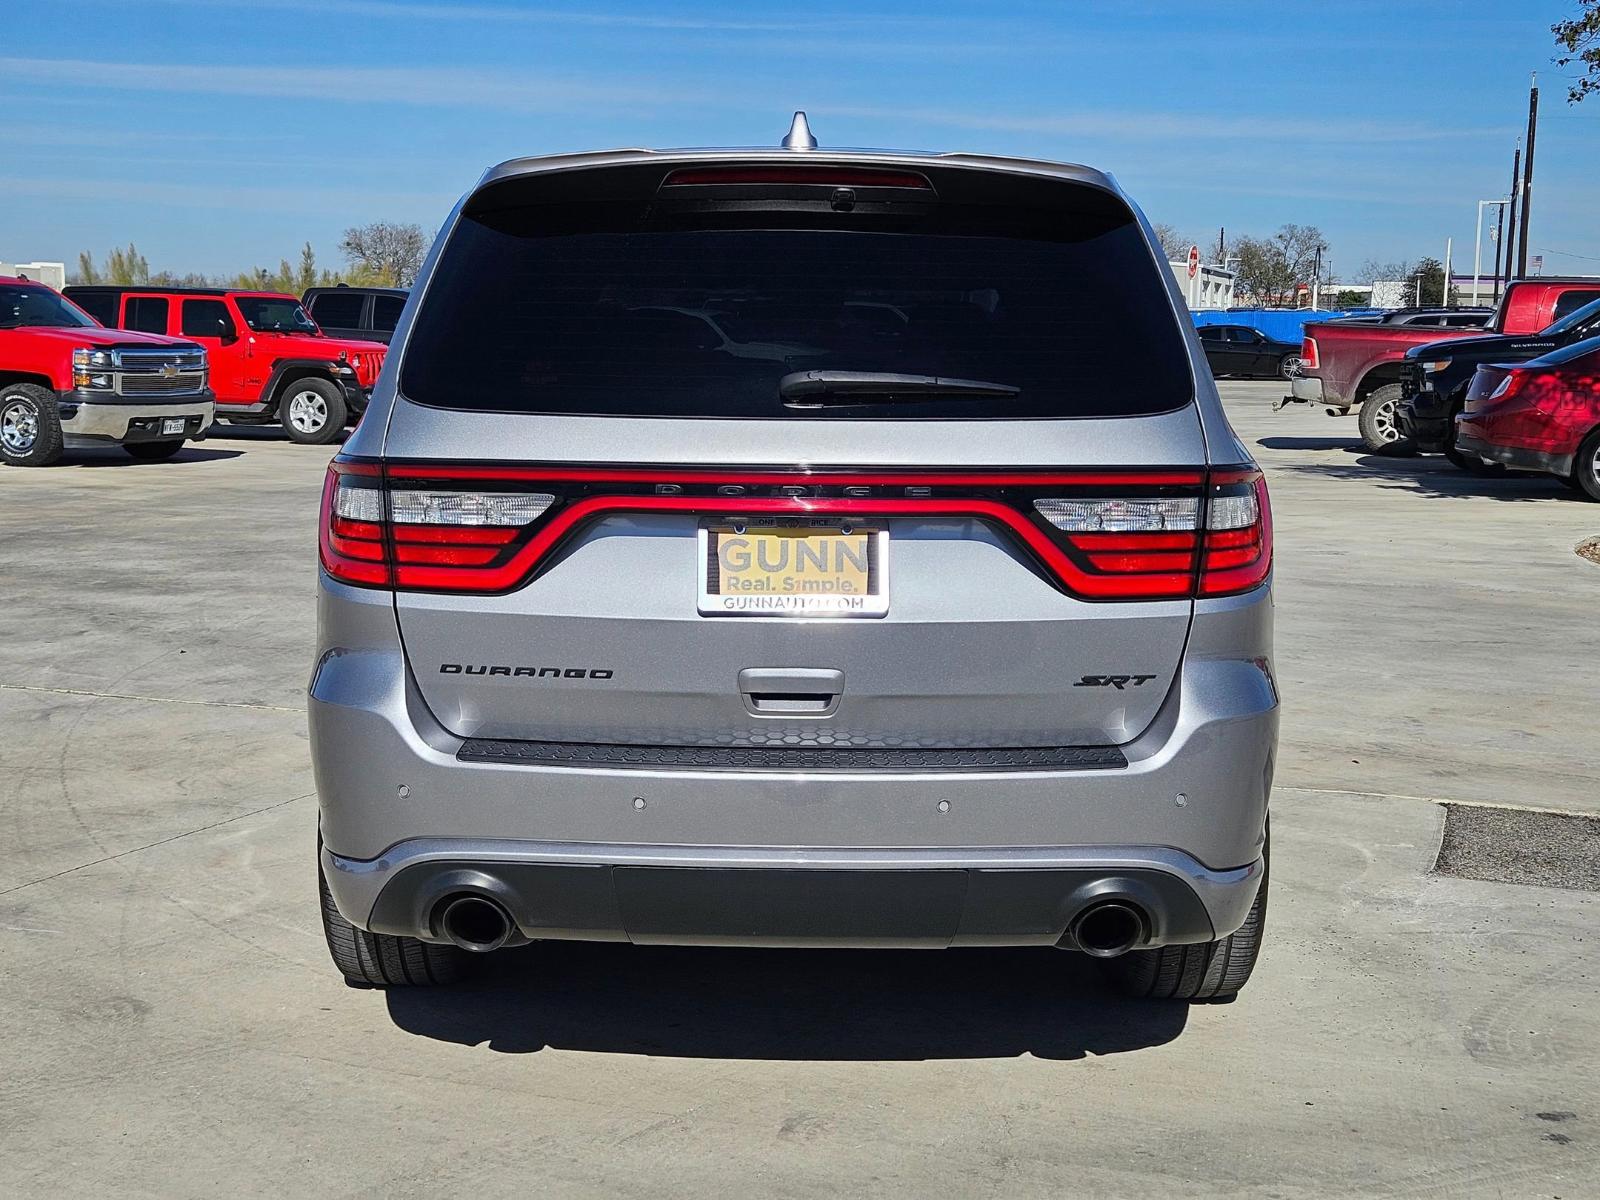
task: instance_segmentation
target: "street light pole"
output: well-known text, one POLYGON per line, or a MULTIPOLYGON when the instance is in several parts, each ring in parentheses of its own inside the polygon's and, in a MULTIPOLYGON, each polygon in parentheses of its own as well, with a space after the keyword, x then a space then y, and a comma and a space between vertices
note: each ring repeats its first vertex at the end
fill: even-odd
POLYGON ((1485 206, 1500 206, 1503 214, 1504 200, 1492 199, 1490 200, 1479 200, 1477 208, 1477 228, 1475 240, 1472 304, 1476 306, 1481 303, 1480 289, 1481 267, 1481 242, 1483 226, 1483 215, 1485 206))

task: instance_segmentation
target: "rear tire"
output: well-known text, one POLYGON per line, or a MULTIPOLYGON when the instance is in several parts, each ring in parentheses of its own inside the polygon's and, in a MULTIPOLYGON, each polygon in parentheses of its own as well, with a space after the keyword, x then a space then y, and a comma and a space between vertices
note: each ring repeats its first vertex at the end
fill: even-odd
POLYGON ((31 467, 54 465, 63 453, 63 438, 55 394, 45 388, 34 384, 18 383, 0 388, 0 461, 12 466, 31 467))
POLYGON ((1358 417, 1359 430, 1366 449, 1374 453, 1389 455, 1408 455, 1416 453, 1414 443, 1401 435, 1397 421, 1397 411, 1402 392, 1400 383, 1392 383, 1379 388, 1367 396, 1361 406, 1358 417))
POLYGON ((342 390, 330 381, 313 377, 299 379, 286 384, 280 391, 278 405, 279 420, 291 440, 300 444, 319 445, 331 443, 341 435, 348 419, 348 410, 342 390))
POLYGON ((1575 457, 1573 472, 1570 478, 1571 485, 1592 500, 1600 501, 1600 428, 1596 428, 1583 440, 1575 457))
POLYGON ((159 461, 172 458, 183 449, 185 443, 181 440, 175 441, 125 443, 122 448, 134 459, 144 461, 159 461))
POLYGON ((1263 851, 1263 872, 1257 896, 1242 927, 1234 933, 1218 941, 1130 952, 1117 958, 1102 961, 1101 967, 1115 988, 1129 997, 1189 1001, 1223 1001, 1233 999, 1251 977, 1263 940, 1267 910, 1270 846, 1263 851))
POLYGON ((335 965, 349 983, 376 988, 441 985, 455 983, 465 975, 466 955, 454 946, 430 944, 415 938, 373 933, 354 926, 337 911, 319 862, 318 874, 322 919, 328 949, 335 965))

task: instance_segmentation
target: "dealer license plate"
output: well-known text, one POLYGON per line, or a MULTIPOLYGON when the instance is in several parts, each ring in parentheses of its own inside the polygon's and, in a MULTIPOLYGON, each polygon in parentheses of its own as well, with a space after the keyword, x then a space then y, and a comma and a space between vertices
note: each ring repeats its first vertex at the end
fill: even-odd
POLYGON ((699 612, 708 615, 815 617, 883 616, 888 608, 888 530, 880 525, 807 518, 736 518, 706 523, 699 531, 699 612))

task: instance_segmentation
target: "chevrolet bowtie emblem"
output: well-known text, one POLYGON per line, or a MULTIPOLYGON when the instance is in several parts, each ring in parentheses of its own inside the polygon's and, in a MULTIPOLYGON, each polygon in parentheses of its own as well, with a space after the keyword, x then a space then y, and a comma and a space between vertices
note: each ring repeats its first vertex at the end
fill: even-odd
POLYGON ((161 372, 162 376, 166 378, 173 378, 179 373, 176 365, 168 364, 162 367, 161 372))

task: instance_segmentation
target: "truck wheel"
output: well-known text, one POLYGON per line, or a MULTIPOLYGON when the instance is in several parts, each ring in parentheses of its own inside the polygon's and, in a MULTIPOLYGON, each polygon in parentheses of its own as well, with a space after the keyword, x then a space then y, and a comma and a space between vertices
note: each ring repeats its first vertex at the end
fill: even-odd
POLYGON ((322 918, 327 945, 335 965, 350 983, 377 988, 450 984, 458 981, 465 973, 465 953, 454 946, 427 943, 415 938, 372 933, 355 927, 338 912, 321 870, 319 845, 319 888, 322 918))
POLYGON ((1232 999, 1248 982, 1258 957, 1264 933, 1268 895, 1270 846, 1264 848, 1262 877, 1257 895, 1243 926, 1234 933, 1218 941, 1188 945, 1174 945, 1151 950, 1132 951, 1114 959, 1101 960, 1101 966, 1114 986, 1125 995, 1139 998, 1199 1001, 1232 999))
POLYGON ((1302 360, 1298 354, 1288 354, 1279 360, 1278 373, 1283 379, 1291 380, 1299 375, 1302 360))
POLYGON ((1379 388, 1366 397, 1359 410, 1358 427, 1365 447, 1371 452, 1388 455, 1410 455, 1416 453, 1414 443, 1401 435, 1397 420, 1397 411, 1402 392, 1400 383, 1393 383, 1379 388))
POLYGON ((1590 499, 1600 501, 1600 427, 1590 432, 1581 444, 1574 460, 1574 466, 1570 481, 1572 485, 1590 499))
POLYGON ((15 466, 48 466, 58 461, 63 451, 63 439, 55 395, 45 388, 34 384, 18 383, 0 388, 0 461, 15 466))
POLYGON ((316 445, 332 443, 342 433, 348 417, 347 406, 341 389, 331 381, 315 378, 303 378, 289 383, 281 390, 278 405, 279 418, 290 439, 298 443, 316 445))
POLYGON ((124 443, 122 448, 134 459, 144 461, 158 461, 172 458, 183 449, 185 443, 181 440, 169 441, 124 443))

